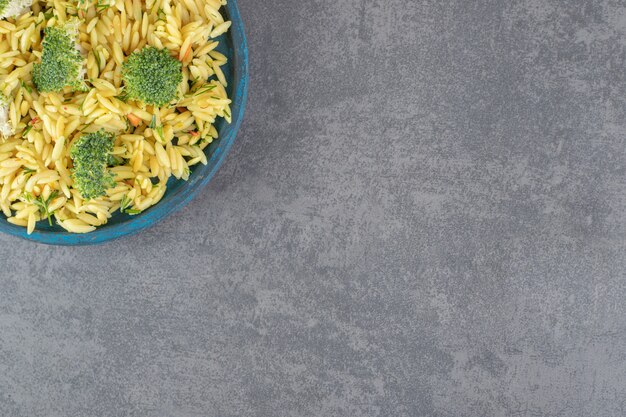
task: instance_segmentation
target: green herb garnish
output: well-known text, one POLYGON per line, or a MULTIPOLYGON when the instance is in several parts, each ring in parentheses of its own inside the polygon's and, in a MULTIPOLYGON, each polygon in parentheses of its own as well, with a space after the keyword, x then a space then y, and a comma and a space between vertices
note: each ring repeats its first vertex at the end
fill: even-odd
POLYGON ((43 196, 35 197, 29 192, 24 192, 24 199, 28 202, 33 204, 37 206, 42 216, 46 217, 50 226, 52 226, 52 216, 54 212, 49 210, 50 203, 58 196, 58 191, 54 190, 47 199, 44 199, 43 196))

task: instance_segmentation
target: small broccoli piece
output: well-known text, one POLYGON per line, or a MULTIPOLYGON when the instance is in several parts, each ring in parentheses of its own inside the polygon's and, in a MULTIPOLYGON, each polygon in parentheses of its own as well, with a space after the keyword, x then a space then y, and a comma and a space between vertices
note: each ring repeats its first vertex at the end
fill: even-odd
POLYGON ((128 99, 140 101, 146 104, 162 106, 176 98, 177 89, 182 80, 182 64, 170 55, 166 49, 160 50, 154 47, 146 47, 139 51, 132 53, 123 65, 122 73, 125 86, 125 94, 128 99))
POLYGON ((18 16, 22 14, 28 10, 31 6, 33 1, 31 0, 0 0, 0 19, 5 19, 5 18, 18 16))
POLYGON ((13 130, 10 123, 9 118, 9 111, 10 103, 8 98, 4 94, 0 93, 0 135, 6 138, 12 134, 13 134, 13 130))
POLYGON ((83 198, 87 200, 96 198, 105 195, 107 189, 115 186, 115 181, 113 176, 107 168, 113 148, 113 135, 100 130, 101 131, 82 135, 72 146, 70 150, 70 156, 73 161, 72 177, 74 182, 74 186, 80 193, 83 198))
POLYGON ((75 27, 71 22, 62 27, 48 27, 44 29, 43 49, 41 63, 34 64, 33 71, 33 81, 39 92, 58 92, 62 90, 66 87, 70 87, 74 90, 83 91, 86 87, 83 78, 85 72, 84 65, 85 60, 80 52, 76 41, 77 37, 77 32, 75 27))

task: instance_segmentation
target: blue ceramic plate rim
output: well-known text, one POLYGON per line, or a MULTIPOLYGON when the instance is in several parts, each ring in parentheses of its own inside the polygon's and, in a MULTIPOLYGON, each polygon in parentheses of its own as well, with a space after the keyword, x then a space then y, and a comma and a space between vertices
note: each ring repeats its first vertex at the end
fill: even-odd
POLYGON ((240 15, 236 0, 229 0, 226 9, 229 19, 233 23, 229 32, 231 37, 233 55, 232 62, 233 80, 234 86, 232 94, 232 123, 228 125, 226 134, 222 136, 220 131, 220 143, 213 151, 210 157, 209 164, 196 169, 189 181, 171 193, 167 193, 163 200, 149 210, 126 221, 121 223, 102 226, 95 231, 88 234, 75 234, 64 232, 35 230, 32 234, 28 235, 25 228, 8 223, 4 217, 0 215, 0 232, 39 243, 53 245, 72 246, 100 244, 137 233, 157 223, 186 205, 209 183, 220 167, 233 144, 243 119, 247 99, 249 78, 248 49, 245 35, 243 22, 240 15))

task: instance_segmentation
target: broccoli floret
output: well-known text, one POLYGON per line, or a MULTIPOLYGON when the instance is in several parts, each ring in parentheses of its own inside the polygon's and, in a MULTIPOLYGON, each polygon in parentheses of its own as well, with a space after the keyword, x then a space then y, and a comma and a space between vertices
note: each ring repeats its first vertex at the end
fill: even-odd
POLYGON ((10 124, 9 117, 9 111, 10 103, 8 98, 4 94, 0 93, 0 135, 6 138, 12 134, 13 134, 13 130, 10 124))
POLYGON ((31 6, 33 1, 31 0, 0 0, 0 19, 4 19, 10 17, 14 17, 22 14, 28 10, 31 6))
POLYGON ((62 90, 66 87, 70 87, 74 90, 85 90, 86 87, 83 78, 85 72, 84 65, 84 59, 79 50, 76 42, 77 36, 77 31, 73 24, 69 23, 62 27, 48 27, 44 29, 43 49, 41 63, 35 64, 33 68, 33 81, 39 92, 58 92, 62 90))
POLYGON ((70 156, 73 161, 72 177, 74 182, 74 186, 80 193, 83 198, 87 200, 99 197, 105 194, 107 189, 115 186, 115 181, 113 176, 107 168, 113 148, 113 135, 102 130, 101 131, 82 135, 72 146, 70 150, 70 156))
POLYGON ((170 55, 166 49, 160 50, 154 47, 146 47, 139 51, 132 53, 123 65, 123 77, 125 84, 125 94, 128 99, 140 101, 146 104, 162 106, 176 98, 177 89, 182 80, 182 64, 170 55))

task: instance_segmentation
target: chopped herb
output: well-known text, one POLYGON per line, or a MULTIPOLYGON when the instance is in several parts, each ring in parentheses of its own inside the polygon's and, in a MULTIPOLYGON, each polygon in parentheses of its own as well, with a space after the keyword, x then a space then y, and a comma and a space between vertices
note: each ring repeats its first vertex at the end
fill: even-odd
POLYGON ((211 91, 216 88, 216 85, 212 85, 214 84, 210 85, 204 86, 200 88, 193 94, 194 96, 202 94, 206 92, 211 91))
POLYGON ((151 121, 149 125, 149 128, 154 129, 156 126, 156 115, 153 115, 151 121))
POLYGON ((128 195, 124 195, 120 203, 120 210, 123 214, 125 211, 129 206, 132 201, 128 197, 128 195))
POLYGON ((102 1, 103 0, 98 0, 97 4, 95 6, 98 12, 101 12, 109 8, 111 5, 102 1))
POLYGON ((120 203, 120 211, 121 213, 125 213, 129 215, 135 215, 140 213, 142 211, 135 209, 131 209, 130 207, 132 203, 132 200, 127 196, 129 195, 125 195, 122 199, 120 203))
POLYGON ((28 93, 32 93, 32 87, 24 82, 25 81, 21 81, 21 87, 25 89, 28 93))
POLYGON ((24 130, 22 134, 22 138, 28 137, 27 136, 29 132, 30 132, 33 127, 33 125, 29 123, 24 130))
POLYGON ((29 192, 24 192, 24 198, 26 201, 35 205, 38 207, 41 214, 48 219, 49 226, 52 226, 52 216, 54 212, 49 210, 50 203, 58 196, 58 191, 54 190, 47 199, 44 199, 43 196, 35 197, 29 192))

